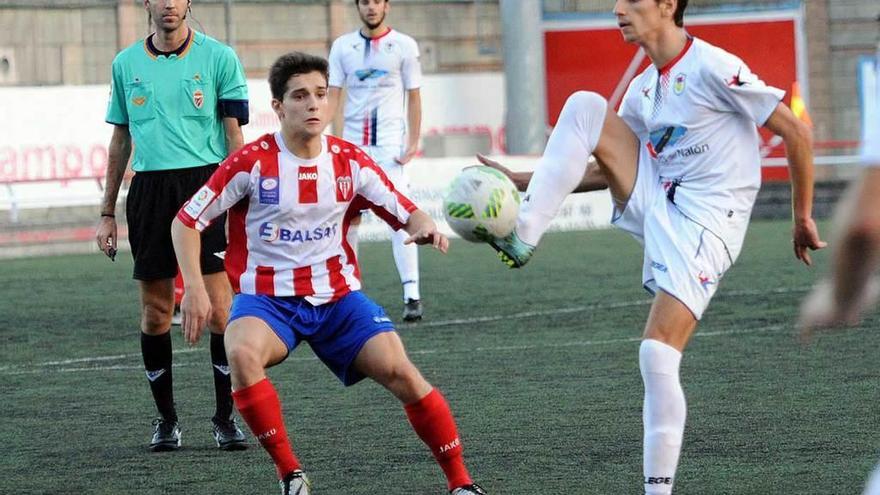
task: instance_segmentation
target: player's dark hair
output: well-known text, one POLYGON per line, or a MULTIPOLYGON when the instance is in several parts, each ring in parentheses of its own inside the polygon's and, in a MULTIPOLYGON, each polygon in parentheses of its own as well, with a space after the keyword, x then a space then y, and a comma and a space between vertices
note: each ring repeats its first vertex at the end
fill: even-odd
POLYGON ((328 61, 322 57, 312 55, 300 52, 292 52, 279 57, 270 68, 268 80, 273 98, 281 101, 287 88, 287 83, 292 76, 305 74, 316 71, 321 73, 326 81, 329 79, 328 70, 328 61))
POLYGON ((675 24, 679 27, 684 27, 683 17, 684 19, 684 13, 687 7, 688 0, 678 0, 676 9, 674 13, 674 18, 675 24))
MULTIPOLYGON (((360 2, 360 0, 354 0, 355 7, 356 6, 358 6, 360 2)), ((389 0, 385 0, 385 3, 388 3, 389 0)))

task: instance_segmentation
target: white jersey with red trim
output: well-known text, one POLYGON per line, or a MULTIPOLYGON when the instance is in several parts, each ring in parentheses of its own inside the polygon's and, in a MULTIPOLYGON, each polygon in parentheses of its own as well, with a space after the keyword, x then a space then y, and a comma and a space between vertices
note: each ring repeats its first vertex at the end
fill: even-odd
POLYGON ((322 151, 315 159, 298 158, 286 148, 280 133, 268 134, 245 146, 224 161, 209 180, 178 212, 178 218, 186 225, 201 231, 223 212, 229 210, 229 241, 225 258, 226 270, 236 293, 305 297, 310 303, 317 305, 333 301, 362 286, 355 252, 347 241, 350 219, 362 209, 369 207, 394 228, 400 228, 416 208, 410 200, 398 192, 377 165, 355 145, 333 136, 322 136, 322 151))
POLYGON ((334 41, 329 56, 329 86, 346 88, 346 101, 344 105, 344 138, 361 146, 392 146, 399 147, 403 145, 406 132, 405 92, 421 86, 421 73, 418 45, 412 37, 391 29, 377 38, 366 38, 358 31, 343 35, 334 41))
POLYGON ((739 58, 699 39, 690 38, 687 45, 680 55, 660 70, 651 65, 631 82, 620 108, 620 115, 639 137, 670 200, 687 216, 720 236, 731 250, 739 250, 761 180, 760 138, 756 126, 764 125, 785 94, 782 90, 768 86, 749 70, 748 66, 739 58))

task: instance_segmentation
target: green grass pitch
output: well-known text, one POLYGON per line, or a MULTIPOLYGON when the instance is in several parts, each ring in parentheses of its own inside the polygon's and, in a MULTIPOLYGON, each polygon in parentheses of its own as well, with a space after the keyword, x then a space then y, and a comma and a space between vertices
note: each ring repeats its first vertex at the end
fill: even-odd
MULTIPOLYGON (((641 251, 636 243, 617 230, 549 234, 532 262, 522 271, 507 270, 487 247, 455 241, 448 257, 422 248, 422 288, 427 320, 398 328, 415 363, 446 395, 457 418, 471 474, 493 494, 641 494, 641 383, 637 362, 639 338, 648 309, 648 295, 640 289, 641 251)), ((276 494, 278 489, 269 457, 252 441, 248 451, 223 453, 214 449, 209 420, 214 410, 207 339, 197 349, 187 348, 175 328, 175 392, 183 430, 182 451, 152 455, 146 448, 155 412, 141 366, 138 339, 138 302, 128 254, 113 263, 98 254, 0 262, 0 388, 2 392, 0 494, 276 494)), ((741 258, 724 280, 684 358, 681 374, 689 405, 687 427, 677 480, 677 494, 857 494, 880 455, 878 428, 880 398, 877 319, 873 316, 858 329, 820 338, 810 347, 797 344, 793 324, 801 297, 827 264, 828 253, 814 254, 818 268, 800 266, 792 256, 788 223, 754 222, 741 258)), ((403 411, 390 394, 369 381, 345 390, 304 345, 269 373, 280 393, 293 443, 319 495, 444 494, 442 474, 408 425, 403 411)), ((361 246, 366 291, 398 320, 402 304, 389 245, 377 242, 361 246)))

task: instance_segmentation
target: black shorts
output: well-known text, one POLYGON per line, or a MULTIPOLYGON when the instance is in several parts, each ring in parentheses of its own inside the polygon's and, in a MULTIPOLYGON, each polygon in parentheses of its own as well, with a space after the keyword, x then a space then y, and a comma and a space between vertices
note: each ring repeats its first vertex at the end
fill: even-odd
MULTIPOLYGON (((216 169, 218 165, 208 165, 199 167, 151 172, 138 172, 134 177, 127 195, 126 211, 131 249, 134 260, 133 279, 145 281, 174 278, 179 272, 170 231, 171 223, 182 205, 208 180, 216 169)), ((202 234, 201 268, 203 274, 219 273, 224 270, 223 260, 215 254, 226 250, 225 214, 216 219, 202 234)))

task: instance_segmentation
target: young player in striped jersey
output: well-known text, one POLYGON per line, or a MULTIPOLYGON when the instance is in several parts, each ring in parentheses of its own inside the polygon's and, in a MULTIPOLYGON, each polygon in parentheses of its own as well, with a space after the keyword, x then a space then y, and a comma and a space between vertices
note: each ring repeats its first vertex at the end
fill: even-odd
POLYGON ((368 376, 382 385, 401 401, 413 428, 430 449, 447 478, 447 488, 456 495, 485 493, 472 482, 464 463, 457 427, 444 397, 425 380, 406 356, 403 345, 383 309, 359 291, 361 285, 357 260, 348 236, 352 216, 367 206, 392 226, 408 232, 407 243, 428 244, 445 253, 449 240, 438 231, 433 220, 399 192, 370 157, 355 145, 335 137, 322 135, 329 117, 326 59, 294 52, 277 59, 269 75, 274 109, 281 122, 281 132, 260 137, 223 162, 208 182, 181 209, 171 229, 186 288, 182 308, 185 339, 196 342, 210 308, 197 263, 200 244, 198 233, 225 211, 229 210, 229 241, 225 262, 235 293, 225 342, 232 372, 233 397, 242 417, 274 461, 284 494, 307 494, 310 486, 289 443, 276 391, 265 375, 265 369, 283 361, 300 342, 308 342, 318 357, 348 386, 368 376))
MULTIPOLYGON (((803 338, 809 341, 814 331, 831 328, 858 324, 865 312, 873 308, 880 292, 876 278, 880 257, 880 42, 870 68, 858 77, 862 112, 862 131, 861 162, 865 168, 861 177, 854 182, 845 196, 836 215, 840 231, 834 243, 833 261, 831 279, 820 282, 804 300, 799 324, 803 338)), ((880 464, 871 475, 863 495, 880 495, 880 464)))
MULTIPOLYGON (((346 91, 343 138, 361 146, 380 166, 398 190, 407 195, 410 186, 405 167, 416 154, 420 135, 421 113, 420 87, 421 75, 418 45, 412 38, 387 26, 385 21, 389 8, 389 0, 354 0, 364 27, 339 37, 332 45, 329 57, 331 110, 335 115, 343 86, 346 91)), ((403 288, 404 321, 416 321, 422 318, 422 307, 419 283, 418 252, 415 246, 404 244, 406 234, 392 231, 392 251, 403 288)), ((358 217, 352 220, 355 225, 361 221, 358 217)))
POLYGON ((629 85, 618 115, 608 109, 607 101, 595 93, 577 92, 567 100, 529 184, 514 233, 493 243, 503 261, 514 268, 526 264, 568 193, 603 186, 587 163, 593 154, 615 204, 614 224, 633 235, 645 247, 642 285, 655 296, 645 328, 638 356, 645 390, 643 412, 644 493, 666 495, 672 492, 685 427, 686 403, 678 375, 682 353, 723 276, 739 255, 760 181, 759 135, 755 126, 764 126, 784 138, 792 177, 793 207, 793 245, 795 257, 810 265, 808 250, 824 247, 812 217, 813 169, 810 130, 780 101, 784 93, 761 82, 739 58, 687 34, 682 23, 687 0, 618 0, 613 8, 625 41, 641 45, 653 63, 629 85))

